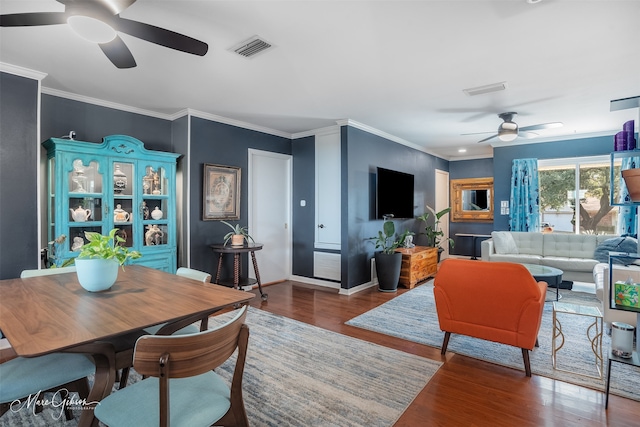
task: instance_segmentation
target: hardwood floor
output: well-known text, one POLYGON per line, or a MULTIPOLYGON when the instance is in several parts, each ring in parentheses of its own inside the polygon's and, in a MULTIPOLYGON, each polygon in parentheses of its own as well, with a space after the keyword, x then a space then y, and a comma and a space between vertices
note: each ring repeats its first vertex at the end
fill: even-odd
POLYGON ((464 356, 448 354, 443 358, 440 354, 440 349, 345 325, 344 322, 369 310, 408 290, 399 288, 397 293, 381 293, 374 287, 351 296, 339 295, 336 290, 288 281, 265 287, 270 299, 265 303, 259 297, 252 299, 251 306, 350 336, 432 359, 446 362, 420 393, 394 426, 582 426, 640 426, 640 402, 610 395, 608 411, 604 410, 604 393, 535 375, 528 379, 522 371, 503 367, 464 356))

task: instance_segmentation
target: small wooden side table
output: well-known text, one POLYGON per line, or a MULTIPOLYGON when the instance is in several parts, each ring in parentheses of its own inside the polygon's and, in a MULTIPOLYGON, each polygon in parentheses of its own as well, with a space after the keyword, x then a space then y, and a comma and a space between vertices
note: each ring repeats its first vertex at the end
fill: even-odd
POLYGON ((395 251, 402 253, 402 264, 399 284, 410 289, 414 288, 416 284, 436 274, 437 270, 437 248, 433 247, 416 246, 412 248, 400 248, 395 251))
POLYGON ((250 285, 257 282, 262 301, 267 301, 268 295, 262 291, 261 282, 257 263, 255 255, 255 251, 261 250, 263 248, 263 244, 259 243, 246 243, 241 246, 227 246, 223 244, 211 244, 210 247, 214 253, 218 253, 219 255, 215 280, 215 284, 232 284, 235 289, 239 289, 241 284, 240 273, 240 255, 243 253, 250 253, 256 277, 255 281, 247 279, 246 283, 250 285), (224 253, 231 253, 234 257, 234 273, 233 282, 229 283, 229 281, 221 280, 220 277, 222 266, 222 261, 224 253))

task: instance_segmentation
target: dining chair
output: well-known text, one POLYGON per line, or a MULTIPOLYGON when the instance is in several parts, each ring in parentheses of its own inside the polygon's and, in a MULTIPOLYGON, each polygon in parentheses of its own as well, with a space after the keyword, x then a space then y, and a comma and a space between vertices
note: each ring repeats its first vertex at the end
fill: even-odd
MULTIPOLYGON (((0 416, 8 411, 12 402, 25 399, 40 392, 62 390, 78 392, 81 399, 89 397, 89 385, 87 377, 95 373, 95 366, 91 359, 83 354, 61 353, 53 353, 33 358, 16 357, 0 364, 0 378, 2 382, 0 388, 0 416)), ((74 267, 37 270, 24 270, 21 274, 21 278, 58 274, 75 271, 74 267)), ((73 417, 71 412, 65 407, 65 415, 67 420, 71 420, 73 417)), ((42 410, 42 406, 37 406, 36 411, 42 410)))
POLYGON ((231 319, 214 328, 193 334, 164 336, 149 335, 139 338, 135 346, 134 369, 139 373, 148 377, 106 397, 95 408, 94 414, 98 420, 110 427, 127 426, 193 426, 228 425, 247 426, 248 422, 242 395, 242 383, 249 333, 249 329, 245 322, 247 305, 235 311, 231 319), (230 387, 214 370, 232 356, 238 348, 233 376, 230 387))

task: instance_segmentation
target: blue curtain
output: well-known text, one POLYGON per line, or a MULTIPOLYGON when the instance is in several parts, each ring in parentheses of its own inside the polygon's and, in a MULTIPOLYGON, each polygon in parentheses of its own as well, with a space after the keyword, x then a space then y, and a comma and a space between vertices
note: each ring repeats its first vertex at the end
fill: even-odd
MULTIPOLYGON (((637 231, 637 206, 620 206, 618 221, 618 228, 620 231, 621 235, 636 235, 637 231)), ((636 157, 624 157, 622 160, 622 165, 621 170, 622 170, 640 167, 640 158, 636 157)), ((619 203, 630 203, 631 201, 624 179, 620 179, 620 188, 619 203)))
POLYGON ((537 159, 513 159, 512 169, 510 207, 511 211, 510 222, 510 231, 518 231, 535 232, 540 230, 539 180, 537 159))

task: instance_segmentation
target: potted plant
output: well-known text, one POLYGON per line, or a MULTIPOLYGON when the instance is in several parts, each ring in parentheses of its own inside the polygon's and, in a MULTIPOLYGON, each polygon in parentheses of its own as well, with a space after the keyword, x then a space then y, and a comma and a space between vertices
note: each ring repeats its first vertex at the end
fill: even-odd
POLYGON ((425 222, 426 226, 423 234, 427 236, 428 246, 438 248, 438 262, 440 262, 440 254, 445 249, 441 246, 443 241, 448 243, 452 249, 455 243, 452 238, 445 237, 440 225, 441 218, 450 212, 451 208, 450 206, 436 213, 434 209, 427 205, 426 207, 429 211, 416 218, 425 222), (434 224, 432 225, 428 224, 428 218, 431 213, 434 217, 434 224))
POLYGON ((377 236, 369 238, 375 242, 375 248, 382 250, 374 254, 375 260, 376 271, 378 279, 378 289, 383 292, 395 292, 399 281, 402 259, 402 254, 395 251, 404 244, 406 237, 414 233, 408 230, 398 236, 395 231, 395 224, 391 221, 385 221, 383 224, 383 229, 379 231, 377 236))
POLYGON ((140 258, 142 256, 139 251, 131 250, 122 244, 126 241, 122 237, 116 234, 119 229, 115 228, 110 231, 108 235, 103 235, 99 233, 85 231, 85 236, 88 242, 81 247, 78 255, 74 261, 76 268, 78 279, 82 287, 89 291, 94 292, 105 290, 110 288, 116 282, 118 271, 118 266, 123 266, 127 260, 140 258))
POLYGON ((254 239, 249 235, 248 231, 248 227, 241 227, 239 224, 233 225, 223 220, 219 221, 230 227, 232 231, 228 233, 224 236, 224 246, 230 241, 232 246, 243 246, 245 239, 249 244, 249 240, 250 241, 255 243, 254 239))

